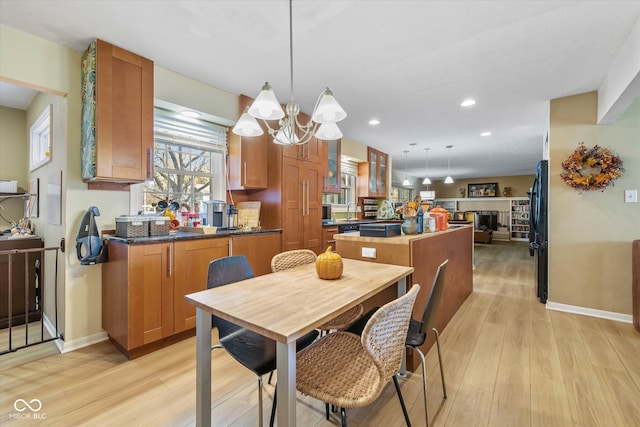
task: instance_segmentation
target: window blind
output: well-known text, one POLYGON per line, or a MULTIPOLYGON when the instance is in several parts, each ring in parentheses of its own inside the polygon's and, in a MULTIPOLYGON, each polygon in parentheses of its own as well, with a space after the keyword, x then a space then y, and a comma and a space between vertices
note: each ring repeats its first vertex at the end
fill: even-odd
POLYGON ((228 128, 201 119, 185 117, 177 113, 155 107, 154 112, 154 140, 157 142, 162 142, 187 146, 205 150, 227 153, 227 138, 228 128))

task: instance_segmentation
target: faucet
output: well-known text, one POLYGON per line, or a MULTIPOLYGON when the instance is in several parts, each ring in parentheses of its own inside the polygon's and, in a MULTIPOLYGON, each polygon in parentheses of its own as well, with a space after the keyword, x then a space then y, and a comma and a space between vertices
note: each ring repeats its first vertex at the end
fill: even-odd
POLYGON ((347 221, 351 220, 351 216, 350 207, 352 204, 354 208, 354 214, 357 210, 357 207, 355 202, 349 202, 347 205, 347 221))

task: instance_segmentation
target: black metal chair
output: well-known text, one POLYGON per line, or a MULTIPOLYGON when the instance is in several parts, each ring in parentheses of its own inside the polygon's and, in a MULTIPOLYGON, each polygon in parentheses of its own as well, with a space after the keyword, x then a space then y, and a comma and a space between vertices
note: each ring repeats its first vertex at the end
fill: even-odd
MULTIPOLYGON (((419 347, 425 343, 429 332, 433 330, 435 334, 444 398, 446 399, 447 395, 439 340, 439 332, 435 326, 436 319, 442 293, 444 280, 444 275, 448 262, 448 258, 439 266, 434 278, 430 293, 421 320, 411 319, 408 331, 405 345, 416 351, 420 355, 423 374, 423 386, 426 426, 428 427, 427 396, 427 392, 426 388, 427 384, 425 356, 419 347)), ((379 308, 375 307, 368 312, 345 331, 361 335, 364 328, 368 320, 379 308)))
MULTIPOLYGON (((235 359, 258 376, 258 393, 259 425, 262 426, 263 419, 262 412, 262 375, 273 372, 276 368, 276 342, 259 334, 212 315, 212 326, 217 327, 218 331, 220 344, 212 346, 212 349, 223 348, 235 359)), ((213 288, 252 278, 254 274, 245 256, 231 256, 211 261, 209 265, 207 288, 213 288)), ((297 340, 296 346, 298 351, 306 347, 318 337, 318 331, 312 331, 297 340)), ((276 407, 275 397, 272 406, 270 425, 273 426, 276 407)))
POLYGON ((434 281, 423 314, 421 321, 411 319, 406 341, 406 345, 416 351, 420 355, 423 374, 423 387, 426 427, 429 425, 427 406, 427 374, 426 369, 425 356, 419 347, 424 344, 430 331, 434 331, 435 335, 444 398, 446 399, 447 395, 442 360, 439 338, 439 332, 435 325, 438 310, 442 293, 444 280, 444 275, 448 262, 448 258, 439 266, 434 278, 434 281))

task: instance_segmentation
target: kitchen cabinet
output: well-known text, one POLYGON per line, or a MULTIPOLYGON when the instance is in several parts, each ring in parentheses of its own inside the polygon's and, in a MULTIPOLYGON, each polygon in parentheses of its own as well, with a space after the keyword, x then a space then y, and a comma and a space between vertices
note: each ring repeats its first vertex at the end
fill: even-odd
POLYGON ((329 226, 323 227, 323 247, 326 251, 327 246, 332 246, 333 249, 336 250, 336 241, 333 236, 339 233, 338 225, 329 226))
POLYGON ((322 177, 323 168, 320 164, 283 157, 282 162, 282 247, 283 251, 298 249, 310 249, 319 254, 322 249, 322 177))
POLYGON ((112 239, 108 241, 109 251, 109 262, 102 264, 102 325, 112 342, 130 359, 137 357, 178 340, 192 335, 195 327, 195 308, 184 301, 184 295, 206 289, 209 261, 228 255, 229 238, 212 238, 169 242, 138 244, 129 244, 112 239))
POLYGON ((91 43, 82 60, 82 175, 84 180, 90 184, 89 188, 101 188, 100 185, 90 185, 102 182, 129 183, 143 182, 152 175, 153 117, 154 79, 153 71, 154 65, 152 61, 101 40, 97 40, 91 43))
POLYGON ((323 164, 325 168, 323 179, 323 193, 334 193, 339 194, 341 191, 341 170, 340 166, 341 152, 341 140, 325 140, 323 144, 323 164))
POLYGON ((266 233, 264 234, 257 234, 233 236, 231 240, 230 255, 244 255, 247 259, 256 277, 257 276, 267 274, 271 272, 271 259, 277 254, 281 252, 281 233, 266 233))
MULTIPOLYGON (((323 149, 324 141, 320 140, 313 136, 308 143, 297 145, 283 145, 282 152, 284 157, 297 159, 317 164, 321 164, 323 160, 323 149)), ((298 117, 301 123, 306 123, 310 120, 309 116, 301 112, 298 117)))
POLYGON ((358 164, 358 197, 383 197, 388 198, 389 187, 388 182, 388 155, 372 148, 368 147, 367 151, 368 161, 358 164))
POLYGON ((523 241, 529 241, 529 226, 530 228, 529 219, 530 212, 529 199, 527 198, 515 198, 511 200, 511 231, 510 240, 523 241))
MULTIPOLYGON (((264 134, 256 137, 242 137, 229 131, 229 155, 228 159, 229 165, 229 189, 234 190, 257 189, 264 189, 268 188, 268 164, 266 160, 268 155, 268 143, 271 138, 267 132, 265 127, 262 123, 264 134)), ((245 107, 251 104, 253 100, 247 96, 241 95, 240 100, 240 115, 243 112, 245 107)))

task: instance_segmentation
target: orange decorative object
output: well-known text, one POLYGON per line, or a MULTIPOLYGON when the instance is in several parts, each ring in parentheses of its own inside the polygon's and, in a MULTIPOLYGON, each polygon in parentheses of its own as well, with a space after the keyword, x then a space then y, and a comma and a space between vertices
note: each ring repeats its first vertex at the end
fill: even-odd
POLYGON ((343 270, 343 264, 342 257, 338 254, 332 251, 332 246, 329 246, 325 252, 319 255, 316 260, 316 270, 318 277, 322 279, 333 280, 338 279, 341 277, 343 270))
POLYGON ((436 231, 442 231, 448 229, 448 211, 440 206, 438 205, 437 207, 432 209, 428 214, 436 218, 436 231))

